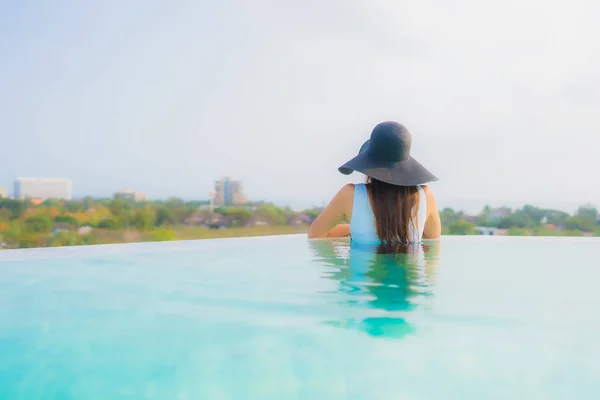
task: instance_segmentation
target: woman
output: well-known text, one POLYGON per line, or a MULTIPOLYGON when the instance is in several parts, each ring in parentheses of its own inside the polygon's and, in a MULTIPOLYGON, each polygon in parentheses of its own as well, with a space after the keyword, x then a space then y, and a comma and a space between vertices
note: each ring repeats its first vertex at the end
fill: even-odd
POLYGON ((338 169, 347 176, 356 170, 368 176, 367 183, 358 185, 348 184, 339 191, 311 226, 308 233, 309 238, 334 237, 350 236, 354 242, 372 244, 417 243, 424 239, 437 239, 441 234, 441 223, 433 192, 424 183, 439 180, 432 173, 410 156, 411 142, 411 134, 404 126, 396 122, 382 122, 375 127, 369 140, 363 144, 358 155, 338 169), (338 225, 343 219, 351 223, 338 225))

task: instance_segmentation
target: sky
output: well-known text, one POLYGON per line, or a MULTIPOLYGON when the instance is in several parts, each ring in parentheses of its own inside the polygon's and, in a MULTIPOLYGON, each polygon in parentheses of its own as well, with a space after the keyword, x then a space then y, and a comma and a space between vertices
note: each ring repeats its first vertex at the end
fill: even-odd
POLYGON ((600 2, 585 0, 566 2, 531 0, 482 1, 312 0, 285 2, 276 0, 164 1, 151 0, 59 1, 0 0, 0 186, 11 190, 16 176, 70 177, 75 196, 107 196, 127 188, 147 193, 151 198, 205 199, 219 177, 226 174, 241 180, 250 200, 270 200, 295 207, 325 204, 346 182, 362 182, 364 175, 342 176, 336 168, 355 155, 376 124, 389 119, 403 123, 413 134, 412 155, 441 179, 431 186, 440 204, 477 212, 484 204, 518 206, 526 203, 572 211, 580 204, 600 204, 600 185, 596 185, 596 172, 600 170, 598 114, 600 107, 600 2))

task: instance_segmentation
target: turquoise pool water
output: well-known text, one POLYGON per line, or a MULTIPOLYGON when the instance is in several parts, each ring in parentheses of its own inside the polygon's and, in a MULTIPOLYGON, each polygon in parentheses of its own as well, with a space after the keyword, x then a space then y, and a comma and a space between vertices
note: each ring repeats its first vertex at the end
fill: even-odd
POLYGON ((440 243, 406 250, 408 254, 379 254, 372 249, 351 246, 347 241, 307 241, 304 236, 280 237, 8 251, 0 251, 0 399, 468 399, 595 399, 600 391, 600 290, 600 241, 590 238, 563 239, 547 238, 445 237, 440 243))

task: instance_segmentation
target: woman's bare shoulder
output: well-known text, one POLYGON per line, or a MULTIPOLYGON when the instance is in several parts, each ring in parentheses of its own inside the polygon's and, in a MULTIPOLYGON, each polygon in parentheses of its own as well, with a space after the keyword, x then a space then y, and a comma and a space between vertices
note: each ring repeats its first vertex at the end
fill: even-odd
POLYGON ((355 184, 351 183, 347 183, 349 184, 345 184, 339 191, 345 195, 349 195, 349 194, 353 195, 354 193, 355 188, 355 184))
POLYGON ((423 185, 421 186, 424 191, 428 197, 432 197, 433 196, 433 192, 431 188, 427 185, 423 185))

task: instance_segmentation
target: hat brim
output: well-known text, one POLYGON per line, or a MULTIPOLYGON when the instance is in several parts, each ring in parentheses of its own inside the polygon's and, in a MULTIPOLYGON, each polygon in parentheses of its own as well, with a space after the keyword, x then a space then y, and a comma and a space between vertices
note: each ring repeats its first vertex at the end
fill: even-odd
POLYGON ((344 175, 349 175, 356 171, 378 180, 395 185, 402 186, 415 186, 440 180, 434 175, 415 159, 411 157, 404 161, 393 163, 382 164, 381 162, 372 159, 367 151, 364 151, 337 169, 344 175))

